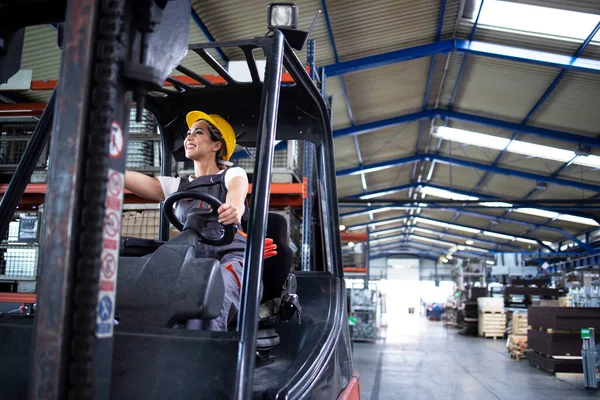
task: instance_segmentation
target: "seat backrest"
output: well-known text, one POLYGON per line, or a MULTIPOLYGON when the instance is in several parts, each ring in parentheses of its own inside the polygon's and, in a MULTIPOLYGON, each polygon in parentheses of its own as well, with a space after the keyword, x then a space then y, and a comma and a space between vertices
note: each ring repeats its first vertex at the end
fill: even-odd
POLYGON ((263 282, 264 288, 261 303, 275 298, 280 297, 283 285, 292 267, 292 261, 293 253, 289 246, 288 237, 288 226, 287 221, 284 216, 271 212, 268 216, 267 229, 266 236, 272 239, 277 246, 277 255, 273 257, 268 258, 264 261, 263 278, 263 282))
POLYGON ((195 248, 191 246, 166 244, 159 247, 151 256, 141 257, 121 257, 119 267, 116 306, 121 318, 121 324, 125 327, 169 327, 178 322, 193 318, 210 319, 218 316, 222 307, 224 295, 224 284, 218 260, 195 258, 195 248))

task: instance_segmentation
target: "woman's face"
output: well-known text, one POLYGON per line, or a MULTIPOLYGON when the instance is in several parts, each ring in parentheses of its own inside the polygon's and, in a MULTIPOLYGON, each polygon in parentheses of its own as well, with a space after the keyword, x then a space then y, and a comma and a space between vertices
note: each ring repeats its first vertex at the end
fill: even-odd
POLYGON ((185 154, 186 158, 197 161, 205 159, 208 157, 215 157, 215 156, 223 144, 219 141, 213 141, 211 135, 208 125, 203 121, 197 121, 190 128, 184 141, 185 154))

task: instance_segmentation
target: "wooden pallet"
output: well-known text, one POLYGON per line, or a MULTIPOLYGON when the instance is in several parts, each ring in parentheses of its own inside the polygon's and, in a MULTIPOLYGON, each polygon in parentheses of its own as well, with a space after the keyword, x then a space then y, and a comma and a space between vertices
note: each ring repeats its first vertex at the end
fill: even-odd
POLYGON ((494 340, 498 339, 502 339, 504 336, 504 332, 501 333, 497 332, 484 332, 479 336, 486 338, 493 338, 494 340))
POLYGON ((479 315, 478 326, 478 330, 479 336, 488 337, 498 338, 503 338, 506 326, 506 316, 504 312, 489 311, 487 312, 480 312, 479 315))

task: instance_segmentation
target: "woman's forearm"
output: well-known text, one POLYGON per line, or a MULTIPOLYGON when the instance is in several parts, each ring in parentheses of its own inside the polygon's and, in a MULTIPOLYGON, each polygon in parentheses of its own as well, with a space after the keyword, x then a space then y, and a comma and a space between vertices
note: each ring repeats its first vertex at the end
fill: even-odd
POLYGON ((164 196, 161 184, 160 183, 157 178, 153 177, 134 171, 127 170, 125 174, 125 189, 126 189, 143 198, 154 201, 160 201, 164 200, 164 196))

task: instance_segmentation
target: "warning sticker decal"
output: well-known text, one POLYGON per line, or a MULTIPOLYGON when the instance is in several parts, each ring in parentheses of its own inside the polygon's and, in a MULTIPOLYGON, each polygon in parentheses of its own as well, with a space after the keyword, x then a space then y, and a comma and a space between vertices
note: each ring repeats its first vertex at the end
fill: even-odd
MULTIPOLYGON (((115 322, 114 318, 116 294, 116 280, 118 269, 119 233, 121 224, 124 189, 124 174, 109 168, 107 176, 106 206, 103 233, 103 244, 100 268, 100 276, 97 308, 96 335, 99 338, 112 336, 115 322)), ((113 129, 111 133, 111 145, 110 152, 111 156, 122 151, 123 142, 122 133, 117 125, 113 124, 113 129)))
POLYGON ((111 125, 110 140, 109 150, 109 154, 111 158, 116 158, 120 157, 123 149, 124 143, 124 139, 123 132, 119 124, 114 120, 111 125))

